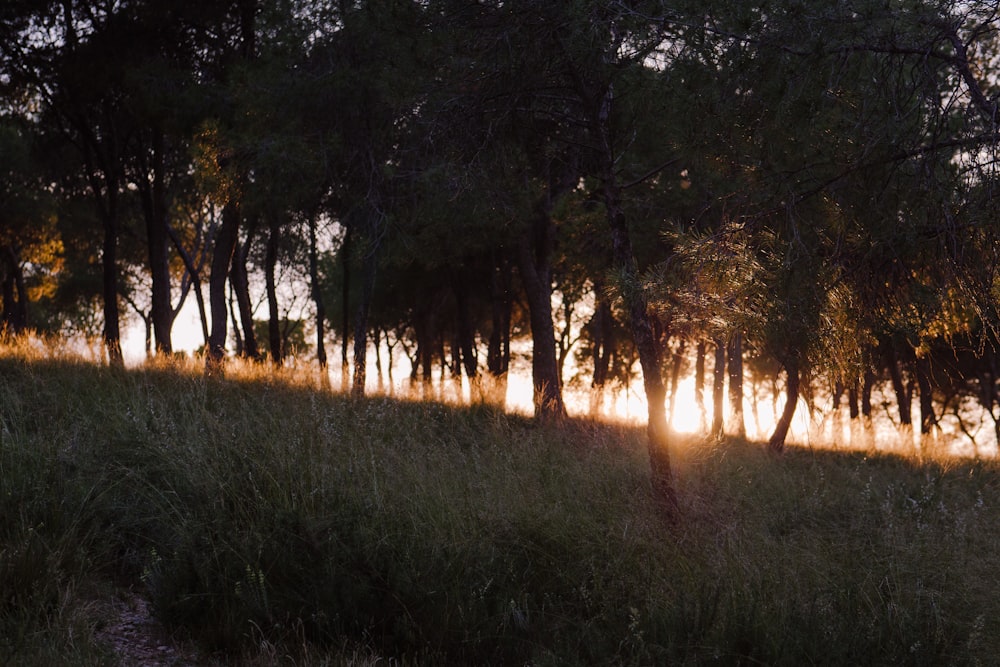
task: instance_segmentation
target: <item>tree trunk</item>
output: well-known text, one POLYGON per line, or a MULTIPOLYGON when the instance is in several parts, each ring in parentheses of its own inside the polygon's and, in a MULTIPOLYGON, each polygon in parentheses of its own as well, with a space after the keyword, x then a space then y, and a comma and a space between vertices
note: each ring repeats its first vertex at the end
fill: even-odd
POLYGON ((591 324, 591 334, 593 341, 592 357, 593 361, 593 376, 592 387, 603 391, 606 386, 609 376, 611 353, 614 348, 614 341, 613 316, 610 303, 603 293, 603 286, 594 285, 597 296, 596 308, 591 324))
POLYGON ((283 351, 281 325, 279 308, 277 299, 275 275, 280 239, 280 224, 276 215, 269 215, 269 232, 265 256, 265 279, 269 318, 268 323, 269 350, 271 359, 274 366, 280 367, 283 362, 283 351))
POLYGON ((670 383, 670 389, 668 423, 672 429, 677 405, 681 369, 683 364, 687 341, 683 338, 679 341, 677 349, 673 352, 672 357, 670 383))
POLYGON ((225 288, 232 261, 238 241, 240 215, 239 204, 231 200, 222 210, 222 222, 215 240, 209 282, 209 298, 212 323, 206 355, 206 371, 210 374, 220 370, 225 354, 228 318, 225 288))
POLYGON ((3 257, 7 269, 4 273, 3 288, 3 334, 8 335, 21 335, 27 327, 27 296, 23 270, 21 264, 19 253, 13 244, 8 244, 3 247, 3 257))
POLYGON ((785 447, 785 443, 796 408, 799 394, 799 385, 800 381, 797 354, 793 354, 784 365, 787 379, 786 390, 786 401, 780 417, 777 422, 773 433, 768 442, 769 449, 781 453, 785 447))
POLYGON ((909 393, 903 383, 901 369, 898 361, 898 357, 892 343, 889 343, 887 347, 886 358, 892 384, 897 401, 900 424, 903 428, 912 427, 912 423, 911 402, 909 393))
MULTIPOLYGON (((120 333, 118 299, 118 265, 117 261, 118 229, 117 214, 107 215, 104 221, 104 236, 102 254, 102 289, 104 308, 104 322, 103 335, 109 363, 112 367, 124 367, 124 361, 120 333)), ((112 196, 109 191, 109 198, 117 198, 112 196)))
POLYGON ((933 405, 933 393, 930 381, 930 364, 926 357, 918 357, 915 362, 915 373, 919 391, 920 403, 920 435, 930 434, 937 421, 933 405))
POLYGON ((375 357, 375 361, 377 384, 377 392, 384 392, 383 370, 381 353, 380 349, 381 345, 381 328, 377 326, 373 328, 373 338, 375 357))
MULTIPOLYGON (((366 358, 369 309, 374 292, 376 275, 378 243, 378 231, 381 224, 381 219, 372 219, 370 223, 371 237, 368 241, 369 247, 364 256, 362 263, 362 287, 359 301, 356 312, 354 328, 354 370, 352 388, 352 396, 359 397, 364 395, 366 383, 366 358)), ((380 214, 373 209, 370 214, 379 218, 380 214)))
POLYGON ((729 342, 728 351, 728 372, 731 418, 734 426, 730 431, 741 438, 746 438, 746 429, 743 406, 744 383, 743 372, 743 333, 735 333, 729 342))
MULTIPOLYGON (((176 233, 168 222, 167 233, 184 264, 194 290, 204 342, 207 350, 210 335, 209 330, 208 318, 202 290, 201 270, 207 253, 202 252, 201 258, 197 267, 190 255, 184 247, 176 233)), ((179 307, 173 313, 174 320, 179 311, 179 307)))
POLYGON ((232 260, 230 274, 231 285, 236 297, 238 311, 243 337, 243 357, 259 362, 260 356, 254 328, 252 303, 249 292, 249 282, 247 268, 247 260, 257 224, 252 220, 248 226, 246 240, 241 244, 237 244, 232 260))
POLYGON ((518 239, 518 265, 528 305, 532 336, 532 365, 533 399, 535 417, 543 421, 563 419, 566 415, 558 374, 558 362, 555 347, 555 330, 552 317, 551 298, 552 293, 550 256, 555 234, 555 225, 550 216, 555 193, 548 191, 536 205, 529 230, 518 239))
POLYGON ((594 289, 596 304, 595 312, 589 324, 592 341, 592 352, 593 374, 591 389, 590 411, 593 416, 599 415, 602 411, 611 365, 612 354, 615 347, 613 319, 610 302, 604 292, 604 285, 600 282, 595 282, 594 289))
POLYGON ((322 373, 326 376, 328 362, 325 346, 325 335, 326 313, 319 277, 317 226, 316 214, 309 216, 309 271, 311 295, 315 304, 316 314, 316 339, 317 359, 322 373))
POLYGON ((697 343, 696 352, 695 375, 694 379, 696 404, 700 414, 701 433, 704 433, 707 428, 707 411, 705 399, 705 382, 706 360, 706 343, 702 340, 697 343))
POLYGON ((229 285, 227 305, 228 303, 228 308, 229 320, 233 325, 234 348, 235 354, 238 358, 244 358, 244 353, 243 339, 240 332, 239 317, 236 311, 235 299, 236 301, 235 293, 232 286, 232 282, 230 280, 229 285))
MULTIPOLYGON (((604 202, 611 235, 614 265, 623 279, 622 292, 631 330, 639 357, 647 403, 647 431, 653 498, 665 516, 672 519, 676 517, 679 509, 673 483, 669 447, 669 436, 665 405, 665 391, 661 375, 661 352, 654 331, 652 316, 648 311, 646 299, 639 284, 638 266, 633 251, 627 222, 621 201, 621 194, 617 182, 608 119, 603 117, 605 107, 611 103, 607 98, 598 120, 604 150, 603 181, 604 202)), ((607 92, 608 99, 612 94, 610 88, 607 92)))
POLYGON ((512 308, 512 267, 502 250, 495 250, 490 280, 490 292, 492 324, 487 353, 487 367, 489 372, 485 382, 484 393, 487 402, 501 406, 505 404, 507 385, 507 375, 510 359, 510 332, 512 308))
POLYGON ((350 287, 352 254, 352 228, 349 224, 345 229, 344 238, 340 252, 343 273, 341 289, 342 343, 341 352, 342 374, 342 388, 346 391, 350 375, 349 351, 350 337, 350 287))
POLYGON ((491 375, 497 378, 505 376, 509 368, 510 354, 510 328, 512 305, 512 279, 510 262, 501 255, 495 258, 491 278, 490 287, 492 326, 487 355, 487 367, 491 375))
MULTIPOLYGON (((209 284, 212 325, 206 357, 206 371, 211 373, 221 370, 224 357, 227 334, 227 316, 225 290, 226 282, 231 273, 239 240, 239 230, 242 213, 239 201, 240 194, 238 186, 229 193, 229 201, 223 208, 221 225, 215 241, 209 284)), ((250 61, 255 56, 255 20, 257 8, 256 0, 239 0, 238 5, 240 24, 240 56, 243 61, 250 61)), ((245 173, 237 180, 242 181, 246 177, 245 173)), ((230 286, 231 290, 236 290, 231 281, 230 286)))
POLYGON ((859 404, 859 388, 857 380, 853 378, 847 388, 848 400, 849 416, 852 421, 854 421, 858 419, 860 415, 859 404))
POLYGON ((171 283, 169 263, 168 214, 166 197, 164 155, 165 149, 165 138, 162 130, 155 127, 152 131, 152 146, 151 185, 146 174, 138 179, 146 225, 149 267, 152 284, 150 317, 152 324, 157 354, 172 354, 171 332, 174 316, 171 301, 171 283))
POLYGON ((866 427, 871 425, 872 413, 872 404, 871 400, 873 387, 875 382, 875 377, 874 373, 870 368, 866 368, 863 375, 861 394, 861 414, 866 422, 866 427))
POLYGON ((712 437, 721 437, 724 432, 724 405, 726 369, 726 350, 725 341, 720 338, 715 338, 713 344, 715 349, 713 373, 713 417, 711 431, 712 437))
POLYGON ((458 343, 466 376, 470 379, 470 383, 474 384, 478 376, 478 356, 476 348, 475 335, 468 307, 468 298, 464 281, 460 276, 453 286, 456 303, 458 343))

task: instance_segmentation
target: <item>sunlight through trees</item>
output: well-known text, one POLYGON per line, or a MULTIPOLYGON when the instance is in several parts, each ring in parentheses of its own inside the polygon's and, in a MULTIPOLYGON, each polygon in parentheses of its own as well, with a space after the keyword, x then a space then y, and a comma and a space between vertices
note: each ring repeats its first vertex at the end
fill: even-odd
POLYGON ((0 281, 5 335, 101 336, 108 364, 123 365, 122 328, 144 330, 147 355, 172 355, 178 313, 197 311, 197 334, 208 372, 221 372, 232 354, 281 366, 315 358, 327 382, 341 372, 356 396, 385 385, 464 386, 467 400, 504 404, 514 368, 531 374, 531 411, 538 420, 559 422, 569 414, 624 414, 647 423, 653 480, 668 506, 672 499, 671 430, 750 435, 780 452, 786 442, 884 443, 888 428, 905 443, 991 451, 1000 435, 1000 258, 996 207, 1000 17, 988 4, 955 0, 816 2, 459 2, 449 0, 368 2, 214 0, 177 6, 139 0, 110 3, 33 0, 0 7, 0 281))

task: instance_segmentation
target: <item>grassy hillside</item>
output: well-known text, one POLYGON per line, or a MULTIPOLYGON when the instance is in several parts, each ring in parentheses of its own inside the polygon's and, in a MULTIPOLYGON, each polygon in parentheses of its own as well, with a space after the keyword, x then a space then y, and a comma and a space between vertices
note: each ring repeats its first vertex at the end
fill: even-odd
POLYGON ((773 458, 755 444, 678 442, 675 457, 684 523, 672 529, 658 522, 647 492, 647 469, 641 433, 607 425, 575 423, 554 431, 496 412, 380 399, 354 401, 297 383, 231 373, 228 380, 205 381, 197 372, 160 368, 118 372, 71 360, 32 360, 7 354, 0 367, 0 664, 115 664, 115 654, 98 640, 102 601, 129 587, 149 600, 156 616, 175 636, 196 642, 203 660, 226 664, 339 664, 396 658, 407 664, 990 664, 1000 652, 1000 538, 1000 475, 994 462, 916 461, 884 456, 798 450, 773 458))

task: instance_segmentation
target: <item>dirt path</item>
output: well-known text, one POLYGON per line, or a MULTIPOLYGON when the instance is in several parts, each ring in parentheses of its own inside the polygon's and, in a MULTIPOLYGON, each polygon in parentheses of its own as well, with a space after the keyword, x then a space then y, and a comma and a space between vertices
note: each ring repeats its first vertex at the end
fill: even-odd
POLYGON ((212 663, 199 657, 192 647, 180 645, 175 642, 151 614, 147 601, 132 591, 126 590, 107 604, 107 624, 97 632, 97 639, 112 649, 124 667, 195 667, 212 663))

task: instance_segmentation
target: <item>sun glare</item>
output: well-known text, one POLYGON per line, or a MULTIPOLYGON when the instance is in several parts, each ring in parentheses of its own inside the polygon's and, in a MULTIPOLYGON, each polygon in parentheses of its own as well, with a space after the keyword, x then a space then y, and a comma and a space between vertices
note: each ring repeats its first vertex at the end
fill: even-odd
MULTIPOLYGON (((703 432, 712 421, 712 400, 710 387, 705 389, 704 414, 696 395, 694 376, 680 379, 675 396, 676 404, 671 407, 669 397, 666 407, 671 427, 675 432, 689 434, 703 432)), ((647 418, 647 406, 642 384, 640 380, 609 389, 600 403, 599 415, 612 420, 641 425, 647 418)), ((776 402, 768 395, 755 398, 749 395, 744 398, 744 421, 748 437, 756 439, 767 438, 772 432, 783 401, 783 395, 776 402)), ((533 411, 533 393, 530 364, 527 358, 515 359, 508 377, 506 406, 509 411, 530 415, 533 411)), ((412 391, 409 381, 410 370, 408 358, 398 353, 394 356, 394 386, 389 386, 385 377, 380 384, 373 354, 369 354, 369 385, 373 392, 381 391, 398 396, 405 396, 412 391)), ((192 306, 183 310, 174 329, 174 349, 192 352, 204 342, 196 309, 192 306)), ((588 389, 566 387, 563 394, 570 416, 587 416, 592 414, 595 400, 588 389)), ((127 358, 135 363, 144 359, 142 326, 131 326, 126 329, 123 342, 127 358)), ((808 413, 804 405, 800 405, 790 430, 789 439, 808 443, 810 430, 808 413)), ((460 397, 453 388, 439 393, 442 398, 448 393, 448 400, 468 400, 471 395, 466 381, 460 397)), ((724 407, 727 430, 731 431, 733 417, 727 395, 724 407)), ((335 382, 341 377, 338 369, 331 367, 331 375, 335 382)), ((388 364, 388 350, 382 348, 383 364, 388 364)))

